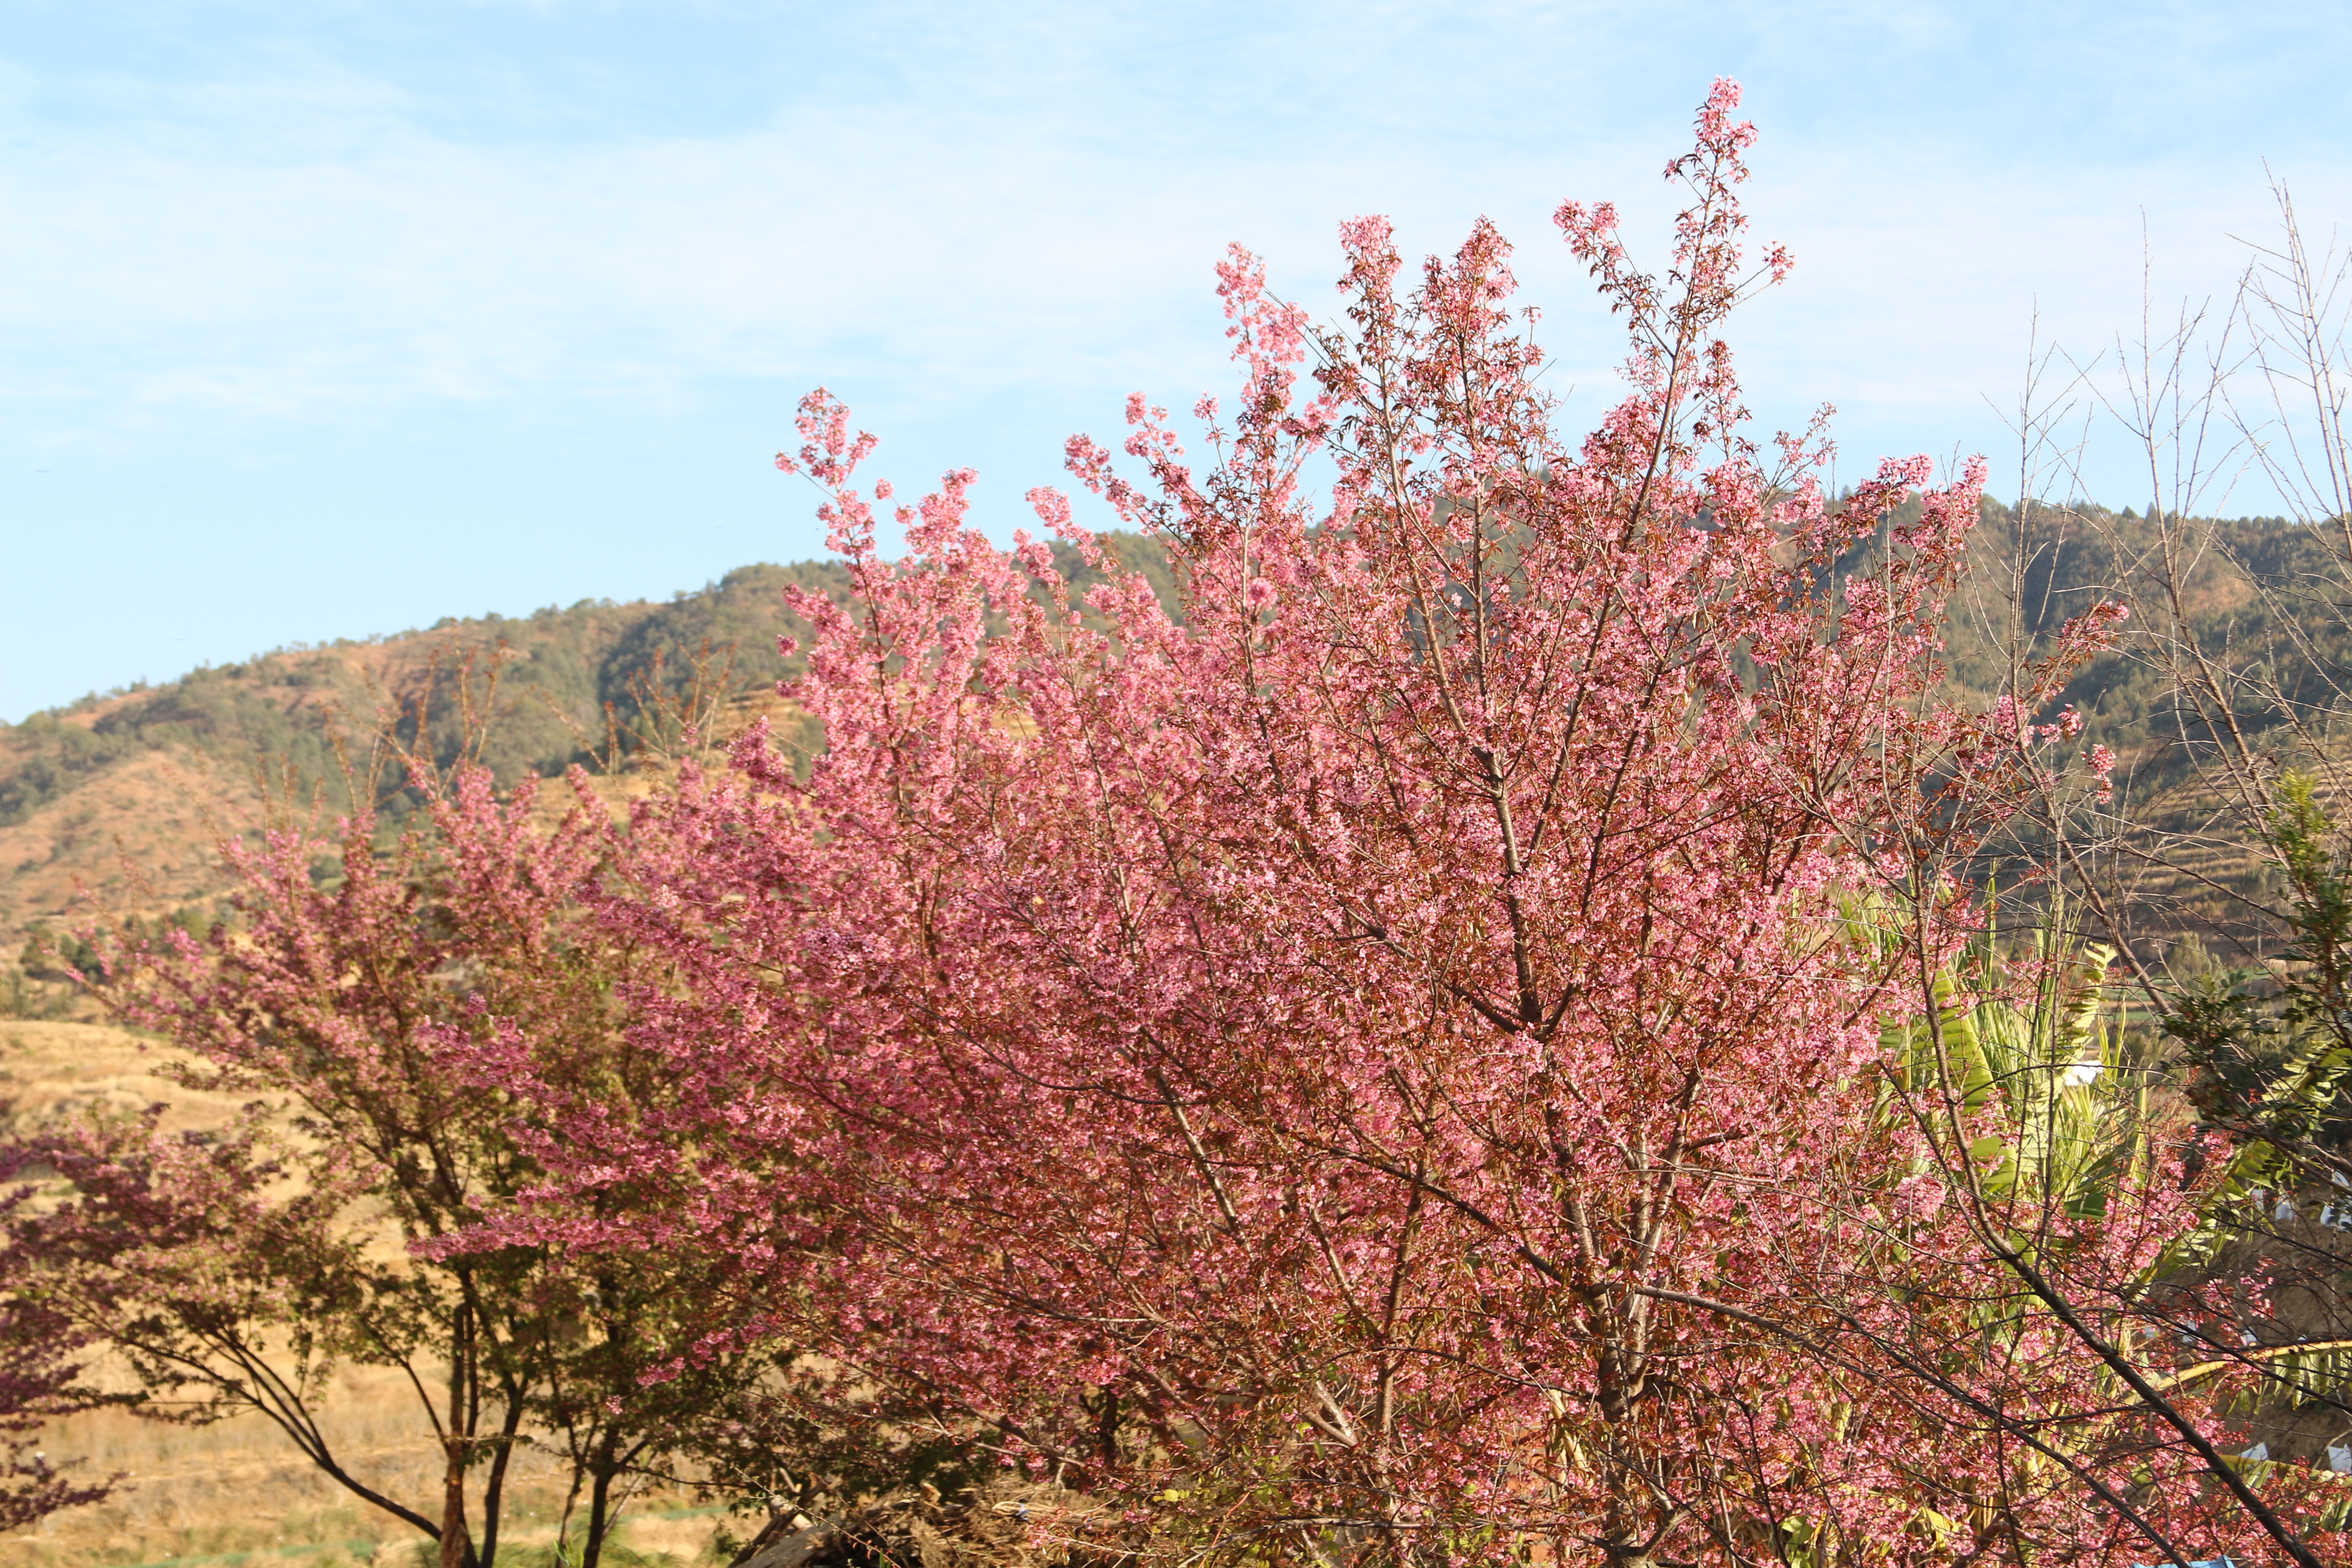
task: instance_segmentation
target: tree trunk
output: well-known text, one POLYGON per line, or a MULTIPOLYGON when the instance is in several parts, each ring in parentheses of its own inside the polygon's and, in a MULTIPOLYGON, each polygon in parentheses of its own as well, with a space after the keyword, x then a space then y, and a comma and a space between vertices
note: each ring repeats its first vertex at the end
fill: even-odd
POLYGON ((466 1519, 464 1489, 465 1447, 462 1437, 452 1432, 444 1438, 446 1454, 445 1492, 440 1544, 440 1568, 475 1568, 475 1559, 466 1519))
POLYGON ((608 1439, 602 1457, 604 1462, 599 1466, 592 1484, 590 1517, 582 1556, 581 1568, 598 1568, 604 1536, 608 1524, 609 1494, 614 1473, 611 1450, 614 1446, 608 1439))
POLYGON ((484 1536, 480 1550, 480 1562, 488 1568, 494 1568, 502 1506, 503 1486, 524 1409, 521 1391, 510 1384, 505 1388, 506 1406, 498 1448, 491 1460, 484 1495, 484 1536))
POLYGON ((452 1337, 446 1418, 444 1427, 445 1464, 445 1489, 440 1542, 440 1568, 476 1568, 477 1562, 466 1520, 465 1495, 467 1390, 467 1367, 470 1327, 465 1309, 460 1307, 452 1337))

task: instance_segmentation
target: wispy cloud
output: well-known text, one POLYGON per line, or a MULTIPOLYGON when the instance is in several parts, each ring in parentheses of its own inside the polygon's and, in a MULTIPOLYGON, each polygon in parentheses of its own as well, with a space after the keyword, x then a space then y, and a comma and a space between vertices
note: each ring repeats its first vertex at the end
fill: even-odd
MULTIPOLYGON (((1369 7, 1346 29, 1209 20, 1192 29, 1091 7, 1042 12, 991 27, 887 12, 848 60, 828 36, 745 124, 681 133, 656 115, 538 136, 467 111, 495 70, 439 71, 406 81, 370 71, 321 43, 265 37, 220 74, 177 79, 111 70, 12 74, 0 211, 13 238, 0 260, 1 393, 20 409, 76 410, 63 421, 19 414, 20 433, 138 433, 192 410, 301 421, 420 399, 679 396, 707 375, 803 375, 813 365, 877 359, 942 395, 985 395, 1007 381, 1080 379, 1195 359, 1176 340, 1222 242, 1245 237, 1311 279, 1328 272, 1331 224, 1362 207, 1396 210, 1437 244, 1477 210, 1507 209, 1541 283, 1573 285, 1549 256, 1543 212, 1571 186, 1657 212, 1654 174, 1707 65, 1686 42, 1662 66, 1655 11, 1590 6, 1570 18, 1509 8, 1369 7), (1649 92, 1597 79, 1628 58, 1649 92), (869 96, 842 92, 842 77, 894 77, 869 96)), ((2058 144, 2037 152, 2032 122, 1975 126, 1945 104, 1824 117, 1794 80, 1757 84, 1769 135, 1756 200, 1829 284, 1789 335, 1845 371, 1844 341, 1901 344, 1899 375, 1872 377, 1905 397, 1980 374, 1979 348, 2037 288, 2064 315, 2085 283, 2105 300, 2144 202, 2172 268, 2204 270, 2220 225, 2253 215, 2253 152, 2168 149, 2128 167, 2058 144)), ((1908 82, 1944 53, 1958 96, 1984 75, 1958 10, 1916 6, 1817 9, 1812 32, 1872 46, 1885 73, 1908 82)), ((1778 58, 1781 38, 1729 29, 1723 53, 1778 58)))
POLYGON ((2000 433, 1982 399, 2014 387, 2030 313, 2087 353, 2137 313, 2143 214, 2161 293, 2223 289, 2242 254, 2228 236, 2264 231, 2263 154, 2298 181, 2307 214, 2346 213, 2347 23, 2299 7, 1995 8, 1956 5, 179 5, 19 8, 0 79, 0 455, 68 452, 105 464, 165 450, 215 467, 334 442, 415 447, 455 412, 482 427, 559 417, 583 435, 654 418, 757 424, 816 380, 856 384, 883 431, 916 430, 916 450, 992 462, 1008 407, 1049 422, 1023 461, 1139 384, 1177 398, 1223 381, 1208 268, 1229 239, 1266 252, 1280 287, 1321 308, 1340 217, 1391 211, 1413 246, 1448 247, 1481 211, 1513 234, 1564 385, 1597 398, 1619 351, 1547 222, 1563 195, 1617 198, 1635 236, 1658 233, 1670 202, 1657 177, 1712 74, 1740 74, 1765 136, 1750 195, 1759 231, 1795 246, 1798 278, 1750 317, 1742 353, 1768 421, 1839 402, 1850 453, 1990 445, 2000 433))

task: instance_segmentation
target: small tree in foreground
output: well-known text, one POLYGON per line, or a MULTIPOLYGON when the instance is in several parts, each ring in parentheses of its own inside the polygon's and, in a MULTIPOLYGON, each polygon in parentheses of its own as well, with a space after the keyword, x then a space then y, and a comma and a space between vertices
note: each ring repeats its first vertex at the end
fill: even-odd
POLYGON ((683 1363, 699 1282, 550 1238, 458 1240, 494 1228, 542 1177, 532 1125, 492 1065, 511 1050, 540 1090, 614 1118, 663 1091, 660 1065, 625 1039, 626 996, 648 972, 583 915, 573 892, 610 852, 610 815, 590 791, 557 823, 540 818, 530 784, 502 802, 479 767, 442 781, 412 758, 430 805, 387 851, 363 815, 324 836, 281 826, 257 849, 227 843, 240 921, 201 944, 184 931, 114 954, 100 993, 195 1058, 179 1075, 193 1087, 254 1097, 238 1124, 210 1137, 164 1133, 147 1117, 87 1120, 15 1144, 5 1173, 44 1177, 42 1201, 15 1200, 0 1269, 22 1310, 126 1362, 144 1390, 140 1413, 192 1423, 256 1411, 346 1492, 437 1542, 444 1568, 490 1568, 518 1450, 551 1450, 571 1479, 563 1525, 573 1561, 593 1568, 627 1495, 692 1442, 698 1424, 719 1415, 768 1355, 718 1347, 683 1363), (407 1496, 335 1445, 325 1415, 335 1369, 347 1363, 394 1368, 406 1379, 444 1479, 436 1495, 407 1496), (339 872, 322 885, 312 871, 324 852, 339 872))

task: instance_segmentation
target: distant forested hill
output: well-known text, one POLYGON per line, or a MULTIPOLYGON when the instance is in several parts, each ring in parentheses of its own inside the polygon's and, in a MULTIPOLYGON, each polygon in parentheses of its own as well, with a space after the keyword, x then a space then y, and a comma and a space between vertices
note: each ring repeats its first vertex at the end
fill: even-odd
MULTIPOLYGON (((2293 701, 2322 704, 2352 667, 2342 606, 2312 586, 2326 580, 2322 542, 2285 519, 2256 518, 2212 523, 2210 547, 2180 563, 2183 610, 2201 646, 2217 661, 2241 668, 2258 664, 2276 676, 2293 701)), ((2043 508, 2031 510, 2023 531, 2022 628, 2037 652, 2065 620, 2135 584, 2144 595, 2162 542, 2157 528, 2145 517, 2078 505, 2064 513, 2043 508)), ((2165 679, 2127 626, 2116 651, 2096 659, 2073 680, 2060 700, 2079 703, 2097 733, 2135 763, 2145 784, 2172 781, 2185 763, 2179 717, 2171 708, 2165 679)), ((2020 525, 2011 509, 1987 501, 1976 538, 1972 574, 1948 638, 1951 674, 1974 691, 1998 690, 2006 673, 2005 605, 2000 603, 2020 525)), ((2256 732, 2275 728, 2282 714, 2253 706, 2240 716, 2256 732)))
POLYGON ((2214 731, 2179 699, 2173 673, 2179 658, 2200 660, 2232 695, 2224 723, 2276 767, 2293 764, 2315 742, 2341 754, 2343 737, 2331 733, 2352 681, 2352 627, 2330 539, 2284 518, 2168 521, 2088 505, 2012 509, 1987 501, 1971 544, 1971 571, 1945 633, 1950 681, 1981 700, 2009 686, 2011 648, 2045 654, 2061 625, 2104 599, 2137 605, 2139 618, 2122 626, 2115 648, 2082 668, 2048 707, 2077 706, 2087 721, 2084 744, 2105 742, 2117 752, 2120 812, 2097 856, 2124 925, 2159 948, 2185 933, 2222 934, 2265 948, 2276 936, 2252 907, 2263 901, 2265 872, 2243 832, 2244 817, 2224 807, 2210 766, 2214 731))
MULTIPOLYGON (((322 788, 331 809, 345 805, 342 757, 364 760, 371 739, 386 724, 446 763, 455 758, 497 672, 479 754, 508 782, 528 772, 550 776, 606 750, 611 734, 644 732, 699 679, 725 683, 715 695, 739 721, 762 710, 784 725, 794 718, 769 694, 802 665, 777 653, 780 635, 806 643, 810 628, 783 605, 790 583, 843 602, 851 591, 846 567, 827 562, 745 566, 700 589, 661 601, 589 601, 520 616, 445 620, 422 632, 266 653, 238 664, 202 668, 169 683, 92 697, 0 729, 0 970, 37 922, 63 926, 89 893, 99 907, 160 914, 200 905, 216 890, 215 832, 252 821, 265 790, 322 788)), ((1163 555, 1136 536, 1108 535, 1107 546, 1145 571, 1171 604, 1174 590, 1163 555)), ((1080 588, 1100 579, 1066 548, 1056 559, 1080 588)), ((395 821, 407 803, 395 792, 384 803, 395 821)))
MULTIPOLYGON (((160 914, 199 907, 219 889, 213 846, 218 829, 252 821, 266 788, 323 786, 331 807, 343 805, 338 747, 359 750, 386 722, 446 762, 456 754, 494 665, 498 679, 481 754, 504 778, 554 773, 604 749, 611 731, 641 731, 701 675, 723 679, 725 709, 739 722, 764 710, 783 729, 796 718, 767 694, 799 668, 775 651, 780 634, 805 641, 808 630, 782 604, 788 583, 842 600, 850 593, 846 568, 831 562, 750 565, 668 601, 590 601, 521 616, 454 620, 395 637, 278 650, 160 685, 87 699, 0 729, 0 973, 37 921, 61 925, 86 905, 160 914)), ((1977 537, 1975 572, 1947 636, 1953 680, 1979 694, 1999 689, 2006 675, 2011 562, 2022 561, 2022 628, 2028 646, 2043 646, 2061 623, 2145 571, 2158 534, 2146 519, 2096 508, 2030 509, 2022 531, 2011 510, 1988 501, 1977 537)), ((2186 574, 2189 614, 2202 643, 2222 660, 2265 660, 2287 689, 2319 696, 2352 672, 2352 642, 2340 605, 2294 597, 2320 542, 2282 519, 2254 519, 2221 525, 2212 549, 2186 574)), ((2128 642, 2081 672, 2063 695, 2089 716, 2090 733, 2124 755, 2131 791, 2186 821, 2205 808, 2162 677, 2128 642)), ((1158 546, 1129 534, 1105 541, 1174 603, 1173 581, 1158 546)), ((2193 902, 2200 894, 2175 877, 2148 895, 2193 902)), ((2221 882, 2253 871, 2222 856, 2205 870, 2221 882)), ((2251 707, 2242 717, 2253 733, 2275 728, 2278 715, 2251 707)), ((1082 589, 1094 577, 1064 548, 1056 558, 1082 589)))

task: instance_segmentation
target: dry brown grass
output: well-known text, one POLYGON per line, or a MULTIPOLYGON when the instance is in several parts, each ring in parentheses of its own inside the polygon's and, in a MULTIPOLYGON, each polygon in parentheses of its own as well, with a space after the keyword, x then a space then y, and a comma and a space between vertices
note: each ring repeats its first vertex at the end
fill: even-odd
MULTIPOLYGON (((125 1475, 124 1487, 106 1501, 56 1514, 27 1531, 0 1538, 0 1568, 108 1568, 165 1563, 221 1568, 282 1563, 289 1568, 334 1568, 359 1562, 406 1567, 418 1533, 353 1497, 308 1463, 267 1419, 253 1414, 195 1427, 104 1409, 54 1422, 41 1435, 45 1452, 86 1476, 125 1475)), ((78 1023, 0 1021, 0 1100, 11 1100, 19 1125, 38 1125, 88 1106, 130 1110, 162 1102, 165 1127, 215 1129, 235 1114, 236 1099, 190 1093, 159 1073, 175 1052, 119 1029, 78 1023)), ((442 1458, 406 1379, 387 1368, 345 1367, 320 1405, 323 1422, 344 1464, 370 1485, 423 1512, 437 1512, 442 1458)), ((555 1455, 525 1449, 514 1461, 506 1529, 523 1568, 537 1568, 554 1539, 565 1472, 555 1455)), ((675 1496, 645 1500, 620 1536, 622 1545, 650 1560, 692 1564, 704 1557, 725 1518, 675 1496)), ((111 1382, 101 1363, 95 1381, 111 1382)))
POLYGON ((168 1106, 162 1123, 169 1131, 219 1128, 231 1121, 239 1102, 236 1097, 194 1093, 163 1076, 170 1062, 188 1059, 184 1053, 116 1027, 74 1022, 0 1020, 0 1100, 10 1102, 10 1115, 16 1127, 38 1127, 80 1110, 100 1109, 132 1112, 158 1103, 168 1106))
MULTIPOLYGON (((168 1425, 118 1411, 97 1411, 54 1423, 43 1435, 51 1459, 76 1460, 87 1475, 124 1474, 124 1487, 106 1501, 55 1514, 29 1530, 0 1539, 0 1563, 33 1568, 110 1568, 209 1560, 212 1568, 280 1563, 299 1568, 374 1563, 407 1568, 423 1536, 352 1497, 304 1460, 266 1420, 253 1414, 200 1427, 168 1425)), ((384 1493, 428 1512, 439 1495, 440 1454, 412 1394, 394 1373, 375 1368, 346 1368, 321 1410, 337 1451, 354 1474, 384 1493)), ((564 1470, 557 1456, 526 1449, 514 1461, 500 1557, 532 1568, 547 1560, 562 1507, 564 1470)), ((664 1494, 635 1503, 617 1539, 638 1557, 684 1565, 706 1563, 726 1517, 683 1496, 664 1494)))
POLYGON ((40 921, 63 929, 100 913, 157 913, 214 896, 228 885, 215 848, 215 831, 243 826, 257 810, 259 796, 252 775, 186 749, 144 752, 109 768, 88 784, 46 803, 20 821, 0 828, 0 963, 14 960, 28 926, 40 921))

